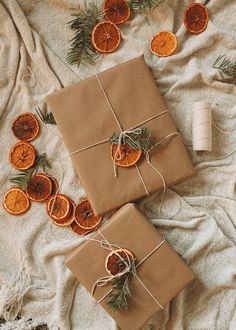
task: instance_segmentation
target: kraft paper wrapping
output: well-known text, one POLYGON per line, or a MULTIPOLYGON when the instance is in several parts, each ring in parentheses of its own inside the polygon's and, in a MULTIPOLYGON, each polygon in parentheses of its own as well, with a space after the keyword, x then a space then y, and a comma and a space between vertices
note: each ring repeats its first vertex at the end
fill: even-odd
MULTIPOLYGON (((47 97, 48 104, 52 111, 69 154, 77 150, 111 137, 114 132, 119 133, 119 129, 96 77, 92 76, 52 94, 47 97)), ((118 177, 114 178, 113 165, 110 150, 110 143, 108 142, 75 154, 71 156, 73 163, 92 206, 95 214, 102 214, 108 211, 119 207, 126 203, 146 196, 146 192, 135 167, 124 168, 118 167, 118 177)), ((116 66, 99 74, 99 78, 114 110, 124 130, 134 126, 147 119, 165 110, 164 102, 151 73, 142 56, 116 66)), ((152 162, 163 175, 168 186, 175 184, 194 174, 194 169, 180 136, 175 136, 168 142, 163 143, 160 147, 153 149, 150 154, 152 162)), ((175 132, 176 128, 168 112, 156 118, 143 126, 151 128, 153 141, 158 142, 169 134, 175 132)), ((137 164, 144 181, 150 193, 163 189, 163 182, 161 178, 151 167, 143 157, 137 164)))
MULTIPOLYGON (((194 274, 166 241, 157 251, 153 254, 137 269, 139 277, 162 306, 164 306, 169 302, 186 286, 195 278, 194 274)), ((109 242, 128 249, 134 254, 139 262, 162 241, 163 237, 156 229, 133 204, 126 204, 114 214, 110 220, 100 230, 109 242), (140 238, 142 242, 140 245, 140 238)), ((66 265, 91 294, 94 282, 98 279, 109 274, 105 271, 105 260, 110 251, 101 247, 99 243, 90 240, 83 243, 66 258, 66 265)), ((109 308, 106 303, 106 298, 101 303, 102 307, 109 313, 122 330, 135 330, 140 328, 152 315, 161 309, 158 305, 138 281, 133 277, 130 282, 130 287, 132 295, 129 305, 128 310, 116 311, 109 308)), ((111 286, 107 285, 106 287, 98 287, 95 292, 94 297, 98 300, 102 297, 110 290, 111 286)), ((100 233, 96 233, 92 237, 99 240, 103 239, 100 233)))

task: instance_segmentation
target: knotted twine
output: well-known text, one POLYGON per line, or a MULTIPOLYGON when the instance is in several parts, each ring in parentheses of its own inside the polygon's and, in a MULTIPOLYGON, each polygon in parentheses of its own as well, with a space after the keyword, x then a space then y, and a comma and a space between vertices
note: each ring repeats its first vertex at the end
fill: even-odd
MULTIPOLYGON (((143 125, 164 114, 168 113, 168 110, 165 110, 153 116, 126 130, 123 130, 122 126, 119 121, 117 116, 107 95, 99 77, 97 73, 95 76, 101 89, 106 100, 110 110, 116 122, 120 132, 118 139, 118 145, 113 162, 114 176, 117 177, 116 166, 115 161, 121 158, 121 151, 120 149, 122 141, 125 137, 132 138, 128 135, 132 133, 140 134, 141 130, 139 126, 143 125)), ((160 206, 160 211, 162 206, 164 196, 166 189, 166 182, 164 177, 155 165, 151 163, 150 156, 150 151, 161 144, 165 141, 174 137, 181 134, 177 132, 174 132, 169 134, 160 141, 151 146, 145 153, 147 162, 152 168, 160 177, 163 183, 163 189, 160 206)), ((70 157, 71 156, 99 145, 109 142, 110 137, 109 137, 92 144, 69 153, 70 157)), ((141 173, 137 164, 134 165, 136 169, 139 177, 148 197, 150 194, 148 189, 141 173)))
MULTIPOLYGON (((100 244, 101 247, 110 251, 117 255, 121 261, 126 265, 125 269, 121 272, 115 275, 111 275, 102 277, 96 280, 93 286, 91 291, 91 295, 93 296, 97 287, 102 287, 109 283, 111 283, 113 279, 129 274, 131 270, 132 262, 130 258, 131 258, 125 250, 119 246, 115 244, 109 242, 103 233, 99 230, 98 229, 98 233, 102 236, 103 239, 101 241, 91 237, 86 239, 86 240, 90 241, 94 241, 100 244), (115 251, 119 249, 121 249, 125 254, 127 258, 127 260, 125 260, 120 254, 115 251)), ((163 240, 155 247, 140 261, 135 266, 136 270, 139 267, 154 253, 166 242, 164 237, 163 240)), ((139 277, 136 273, 135 277, 143 287, 146 291, 156 303, 163 311, 164 308, 158 300, 152 293, 139 277)), ((112 287, 107 293, 98 300, 97 299, 97 303, 99 303, 105 299, 114 289, 112 287)))

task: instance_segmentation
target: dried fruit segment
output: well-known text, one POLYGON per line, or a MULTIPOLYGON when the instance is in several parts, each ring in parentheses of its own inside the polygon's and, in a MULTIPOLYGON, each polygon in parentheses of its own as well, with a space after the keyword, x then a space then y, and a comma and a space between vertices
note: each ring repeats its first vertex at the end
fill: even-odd
POLYGON ((46 174, 47 177, 51 180, 52 186, 52 190, 51 195, 55 195, 58 191, 58 183, 56 179, 56 178, 50 175, 46 174))
POLYGON ((47 202, 47 212, 49 216, 54 223, 59 226, 67 226, 71 224, 74 220, 74 208, 75 208, 74 204, 71 199, 66 196, 62 194, 58 194, 57 196, 51 196, 47 202))
POLYGON ((98 228, 90 229, 85 229, 79 226, 77 222, 75 221, 73 221, 70 226, 71 230, 79 236, 84 236, 96 230, 98 228))
POLYGON ((95 228, 101 223, 102 219, 102 217, 100 216, 95 216, 92 209, 90 204, 88 200, 87 199, 82 201, 76 206, 75 213, 75 220, 81 228, 85 229, 86 230, 90 230, 95 228))
POLYGON ((153 36, 153 37, 150 44, 150 48, 152 52, 153 53, 158 56, 160 57, 164 57, 169 56, 172 54, 173 54, 177 47, 177 39, 175 35, 171 32, 167 31, 162 31, 153 36))
POLYGON ((33 176, 32 176, 26 188, 26 193, 29 199, 36 202, 41 202, 46 201, 51 194, 52 190, 52 183, 50 179, 47 175, 43 174, 37 174, 33 176))
POLYGON ((104 21, 99 23, 94 27, 92 34, 92 43, 94 48, 98 51, 102 53, 110 53, 117 49, 121 41, 121 37, 120 32, 116 25, 108 21, 104 21))
POLYGON ((106 259, 105 265, 107 272, 111 275, 115 275, 120 273, 125 270, 126 267, 130 260, 134 259, 134 257, 133 255, 129 250, 125 249, 117 249, 108 254, 108 255, 106 259))
POLYGON ((26 112, 21 114, 15 118, 12 125, 12 129, 14 134, 19 140, 26 141, 31 141, 35 139, 38 135, 40 130, 40 127, 38 121, 34 115, 30 113, 26 112))
POLYGON ((21 189, 17 188, 11 188, 5 195, 3 199, 3 205, 6 211, 11 214, 14 215, 19 215, 24 213, 28 210, 30 206, 30 202, 28 198, 24 192, 21 189))
POLYGON ((188 6, 185 11, 184 16, 184 22, 186 29, 190 32, 194 34, 198 34, 204 31, 206 28, 208 24, 209 17, 207 8, 205 6, 198 3, 193 3, 188 6))
POLYGON ((15 168, 19 170, 26 170, 30 168, 34 165, 36 158, 36 152, 33 146, 30 144, 22 141, 17 143, 11 148, 9 155, 9 161, 11 165, 15 168))
POLYGON ((135 149, 131 148, 128 144, 121 144, 120 147, 120 152, 117 151, 118 145, 116 144, 112 144, 111 147, 111 156, 112 158, 118 166, 125 167, 129 167, 135 165, 140 158, 142 153, 142 150, 140 149, 135 149))
POLYGON ((131 11, 128 3, 126 0, 106 0, 104 4, 104 10, 106 19, 115 24, 119 24, 123 23, 129 19, 131 11))

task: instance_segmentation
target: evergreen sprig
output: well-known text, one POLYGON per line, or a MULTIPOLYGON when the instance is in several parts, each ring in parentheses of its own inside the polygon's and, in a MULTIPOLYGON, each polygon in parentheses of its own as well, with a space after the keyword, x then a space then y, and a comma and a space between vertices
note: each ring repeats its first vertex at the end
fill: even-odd
MULTIPOLYGON (((129 300, 132 297, 129 286, 131 278, 137 276, 135 261, 135 259, 132 259, 131 261, 130 259, 131 265, 130 271, 126 274, 112 281, 112 292, 108 295, 108 299, 107 303, 109 307, 115 310, 119 310, 126 309, 128 308, 129 300)), ((116 262, 120 263, 124 263, 125 259, 123 260, 119 260, 116 262)))
POLYGON ((93 47, 91 42, 93 29, 98 22, 103 18, 104 13, 101 7, 94 3, 88 3, 84 2, 84 9, 80 9, 80 11, 71 15, 75 18, 68 23, 70 28, 76 34, 70 41, 70 48, 67 54, 67 58, 66 59, 69 64, 76 64, 79 66, 82 62, 86 63, 93 64, 95 59, 100 55, 93 47))
POLYGON ((220 55, 215 61, 212 66, 213 68, 218 69, 219 73, 221 76, 223 80, 229 79, 231 83, 236 84, 236 60, 234 61, 232 61, 224 55, 220 55))
POLYGON ((34 167, 24 172, 20 172, 16 174, 11 177, 10 182, 16 185, 23 190, 25 189, 32 176, 35 174, 41 169, 42 169, 45 173, 47 168, 50 168, 50 165, 48 161, 46 153, 41 153, 37 158, 34 167))
MULTIPOLYGON (((123 135, 121 143, 123 144, 127 144, 133 149, 140 149, 144 152, 146 152, 149 150, 152 143, 151 138, 151 132, 149 128, 144 127, 139 129, 141 130, 140 134, 135 133, 135 131, 130 133, 127 133, 127 135, 123 135)), ((112 136, 110 139, 110 143, 113 144, 118 144, 119 140, 119 134, 115 133, 114 132, 112 136)))
POLYGON ((129 3, 130 7, 136 15, 137 14, 146 14, 151 11, 155 8, 161 5, 165 0, 130 0, 129 3))
POLYGON ((51 124, 56 125, 56 122, 52 113, 53 112, 47 112, 47 111, 46 107, 44 111, 39 107, 38 107, 36 108, 35 109, 35 110, 37 114, 41 121, 45 124, 51 124))

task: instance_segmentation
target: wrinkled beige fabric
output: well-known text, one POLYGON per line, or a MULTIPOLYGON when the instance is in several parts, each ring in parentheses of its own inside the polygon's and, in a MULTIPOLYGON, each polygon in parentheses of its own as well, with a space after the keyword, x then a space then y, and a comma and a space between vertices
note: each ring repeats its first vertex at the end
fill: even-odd
MULTIPOLYGON (((163 208, 163 216, 158 213, 159 200, 157 195, 139 205, 197 275, 198 279, 149 322, 143 329, 204 330, 234 330, 236 326, 236 217, 235 189, 236 137, 234 132, 236 115, 236 87, 221 81, 218 73, 211 65, 220 53, 236 58, 236 29, 235 25, 236 5, 234 0, 210 0, 208 4, 210 19, 207 30, 198 36, 187 33, 182 23, 184 7, 192 1, 180 0, 166 1, 160 8, 154 11, 152 21, 140 16, 121 27, 124 40, 119 50, 113 54, 101 56, 94 66, 69 67, 64 63, 69 39, 73 36, 65 23, 70 20, 70 8, 83 1, 47 0, 40 1, 34 0, 1 0, 0 5, 0 166, 0 198, 10 186, 9 177, 15 172, 8 162, 8 151, 16 140, 11 131, 11 120, 18 114, 25 111, 34 111, 34 107, 43 103, 44 94, 50 93, 78 80, 144 53, 146 60, 153 70, 156 80, 187 146, 198 172, 195 177, 178 186, 168 189, 163 208), (191 109, 193 101, 208 100, 212 103, 214 123, 225 133, 213 128, 213 152, 197 154, 191 149, 191 109), (174 31, 179 41, 176 53, 171 57, 159 59, 151 54, 148 47, 151 36, 156 32, 164 29, 174 31), (35 79, 30 76, 28 66, 33 72, 35 79)), ((63 264, 64 256, 79 244, 82 240, 66 229, 57 228, 48 221, 43 204, 34 203, 29 211, 24 216, 12 217, 0 208, 0 300, 0 313, 6 305, 3 293, 9 293, 9 287, 25 259, 23 271, 30 276, 32 286, 26 288, 23 304, 21 322, 8 322, 1 329, 30 329, 34 324, 47 323, 51 329, 71 330, 111 330, 116 328, 115 324, 73 277, 63 264), (31 317, 33 322, 23 322, 31 317)), ((69 159, 59 160, 66 152, 56 126, 42 126, 41 136, 32 142, 39 152, 47 152, 52 166, 50 173, 63 180, 61 190, 77 202, 84 193, 69 159)))

